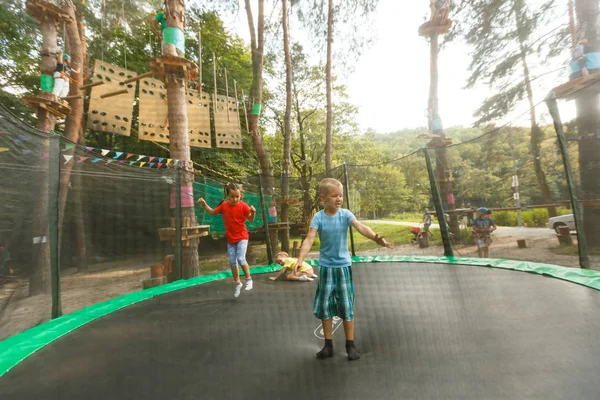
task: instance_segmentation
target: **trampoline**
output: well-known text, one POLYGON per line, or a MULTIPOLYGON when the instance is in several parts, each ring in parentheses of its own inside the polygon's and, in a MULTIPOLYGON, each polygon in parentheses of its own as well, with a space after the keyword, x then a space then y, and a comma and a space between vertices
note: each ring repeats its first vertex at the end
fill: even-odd
POLYGON ((150 298, 98 318, 44 346, 10 369, 0 380, 0 399, 20 399, 329 399, 594 399, 600 391, 597 375, 600 364, 600 318, 600 291, 563 280, 598 282, 595 272, 556 267, 560 280, 540 274, 554 274, 549 267, 520 263, 523 270, 537 269, 536 274, 506 269, 458 265, 441 260, 433 262, 356 262, 353 267, 356 290, 356 344, 363 358, 349 363, 345 356, 343 327, 334 331, 334 358, 318 361, 314 355, 322 345, 319 321, 311 315, 315 283, 270 282, 267 274, 255 274, 255 289, 234 299, 229 278, 187 287, 172 292, 150 298))

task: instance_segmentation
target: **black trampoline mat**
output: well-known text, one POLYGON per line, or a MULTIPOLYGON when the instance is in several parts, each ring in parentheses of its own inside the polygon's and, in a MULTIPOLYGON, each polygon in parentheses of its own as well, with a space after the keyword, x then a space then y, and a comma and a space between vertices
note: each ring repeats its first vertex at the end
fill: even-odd
POLYGON ((150 299, 92 322, 45 347, 0 378, 0 400, 13 399, 113 399, 561 399, 599 399, 600 333, 600 293, 590 288, 538 275, 488 268, 430 264, 364 263, 354 264, 356 345, 363 358, 350 362, 346 359, 342 326, 334 334, 335 357, 317 361, 315 354, 324 342, 316 337, 320 323, 311 313, 316 283, 270 282, 267 275, 255 275, 255 288, 234 300, 231 280, 210 283, 150 299))

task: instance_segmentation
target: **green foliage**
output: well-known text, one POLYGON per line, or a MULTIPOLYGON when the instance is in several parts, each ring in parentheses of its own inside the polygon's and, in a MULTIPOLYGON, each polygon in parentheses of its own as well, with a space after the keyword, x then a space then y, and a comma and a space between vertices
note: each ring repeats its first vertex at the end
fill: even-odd
MULTIPOLYGON (((546 227, 546 224, 549 218, 549 214, 547 208, 538 208, 530 210, 523 210, 521 213, 523 226, 528 227, 546 227)), ((497 211, 493 213, 493 218, 498 226, 509 226, 514 227, 518 226, 517 211, 497 211)), ((573 212, 569 209, 558 207, 557 212, 558 215, 565 215, 573 212)))

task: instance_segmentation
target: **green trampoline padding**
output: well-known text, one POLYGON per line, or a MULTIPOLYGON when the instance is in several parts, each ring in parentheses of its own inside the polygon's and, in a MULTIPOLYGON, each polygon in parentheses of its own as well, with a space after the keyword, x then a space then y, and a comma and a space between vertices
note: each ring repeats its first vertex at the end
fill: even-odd
MULTIPOLYGON (((37 351, 70 332, 94 320, 119 310, 123 308, 154 297, 213 281, 225 279, 231 277, 231 272, 227 271, 175 282, 165 285, 125 295, 87 307, 70 314, 45 323, 4 340, 0 344, 0 378, 19 363, 37 351)), ((541 264, 523 261, 453 257, 409 256, 362 256, 352 258, 354 263, 396 262, 403 263, 424 263, 498 268, 526 272, 548 276, 600 290, 600 272, 592 270, 582 270, 547 264, 541 264)), ((251 268, 251 274, 269 273, 279 271, 281 267, 277 264, 251 268)), ((314 266, 319 264, 316 260, 308 260, 309 264, 314 266)))

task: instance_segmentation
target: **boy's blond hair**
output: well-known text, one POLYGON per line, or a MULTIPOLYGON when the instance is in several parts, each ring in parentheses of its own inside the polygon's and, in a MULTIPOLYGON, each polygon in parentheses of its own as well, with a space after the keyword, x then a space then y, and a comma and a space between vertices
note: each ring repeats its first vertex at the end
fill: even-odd
POLYGON ((341 182, 336 179, 332 178, 327 178, 322 180, 319 184, 319 194, 324 195, 328 194, 330 190, 330 188, 335 187, 343 188, 343 186, 341 182))
POLYGON ((288 252, 282 251, 278 253, 277 253, 275 258, 277 259, 280 255, 282 256, 289 257, 289 254, 287 253, 288 252))

